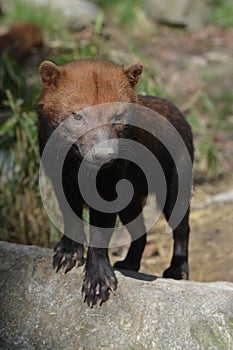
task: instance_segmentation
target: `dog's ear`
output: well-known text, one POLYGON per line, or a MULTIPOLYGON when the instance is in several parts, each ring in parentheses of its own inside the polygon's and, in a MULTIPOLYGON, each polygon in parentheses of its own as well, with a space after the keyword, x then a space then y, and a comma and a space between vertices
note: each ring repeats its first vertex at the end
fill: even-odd
POLYGON ((143 67, 142 63, 138 62, 138 63, 130 65, 129 67, 125 69, 125 73, 131 86, 134 88, 138 85, 142 71, 143 71, 143 67))
POLYGON ((45 88, 54 87, 56 87, 61 76, 61 71, 59 67, 57 65, 50 61, 45 61, 43 62, 42 62, 39 69, 41 78, 42 84, 45 88))

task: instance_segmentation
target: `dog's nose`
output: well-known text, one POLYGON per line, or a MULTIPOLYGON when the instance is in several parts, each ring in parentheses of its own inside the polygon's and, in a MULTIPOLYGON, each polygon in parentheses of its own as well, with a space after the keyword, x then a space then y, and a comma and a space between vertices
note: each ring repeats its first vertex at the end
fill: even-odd
POLYGON ((115 153, 114 149, 111 147, 97 147, 99 148, 95 148, 94 153, 94 158, 98 161, 107 161, 111 160, 115 153))

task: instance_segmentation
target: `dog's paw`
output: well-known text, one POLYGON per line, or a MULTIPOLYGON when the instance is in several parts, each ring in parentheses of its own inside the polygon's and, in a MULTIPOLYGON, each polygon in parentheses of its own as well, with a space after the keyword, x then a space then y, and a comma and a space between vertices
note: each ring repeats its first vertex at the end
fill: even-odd
POLYGON ((117 280, 115 276, 114 272, 111 266, 106 267, 99 269, 86 269, 86 271, 82 289, 82 293, 84 297, 84 301, 89 305, 87 306, 93 307, 99 300, 100 305, 104 302, 109 298, 110 291, 116 290, 117 286, 117 280))
POLYGON ((180 265, 179 265, 172 264, 169 268, 164 271, 163 276, 165 278, 170 278, 179 280, 183 279, 184 280, 188 280, 189 276, 189 270, 187 262, 185 262, 180 265))
POLYGON ((79 266, 83 265, 85 261, 83 255, 84 249, 83 245, 80 244, 73 241, 69 239, 64 239, 63 240, 64 236, 61 241, 55 246, 54 251, 53 262, 53 266, 56 270, 57 273, 61 268, 66 273, 72 269, 75 265, 79 266))
POLYGON ((139 271, 140 267, 140 264, 136 263, 130 263, 125 260, 121 261, 117 261, 114 265, 114 268, 118 269, 134 271, 136 272, 139 271))

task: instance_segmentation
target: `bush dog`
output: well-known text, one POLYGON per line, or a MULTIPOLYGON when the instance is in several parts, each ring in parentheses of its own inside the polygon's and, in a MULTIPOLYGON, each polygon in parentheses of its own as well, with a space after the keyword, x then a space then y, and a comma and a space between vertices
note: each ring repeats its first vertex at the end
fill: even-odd
MULTIPOLYGON (((38 129, 40 150, 41 156, 49 138, 53 132, 66 118, 71 117, 85 129, 85 124, 81 112, 83 108, 108 103, 123 102, 147 107, 160 114, 174 126, 183 140, 192 161, 193 155, 192 133, 189 125, 179 110, 167 100, 157 97, 137 95, 136 90, 143 68, 141 63, 132 64, 129 68, 100 59, 79 59, 59 67, 50 61, 44 61, 40 67, 40 74, 43 88, 41 95, 35 104, 38 115, 38 129)), ((81 162, 87 153, 88 149, 97 143, 101 135, 101 141, 112 137, 117 138, 123 137, 135 140, 151 150, 160 163, 165 175, 167 187, 166 201, 163 210, 166 220, 168 221, 176 201, 178 188, 178 178, 175 164, 166 148, 157 139, 146 132, 133 127, 124 125, 119 128, 119 123, 109 122, 106 116, 102 116, 104 125, 98 131, 89 131, 70 150, 64 162, 63 169, 62 183, 65 195, 72 209, 78 216, 82 217, 83 208, 86 204, 79 190, 76 176, 81 162)), ((117 213, 105 213, 89 207, 90 215, 90 224, 100 229, 93 230, 90 240, 95 240, 102 228, 108 228, 113 231, 117 214, 132 235, 133 226, 129 224, 142 210, 144 198, 147 194, 147 187, 141 171, 131 162, 119 162, 115 160, 99 171, 97 184, 99 193, 104 199, 111 201, 116 197, 115 187, 118 180, 126 177, 133 184, 134 194, 131 203, 124 209, 117 213)), ((108 299, 110 291, 116 290, 117 282, 114 271, 109 262, 108 249, 94 246, 90 244, 88 248, 85 266, 85 273, 82 291, 85 301, 91 307, 99 301, 101 304, 108 299)), ((84 264, 84 248, 83 244, 69 238, 71 231, 77 229, 82 231, 83 227, 75 228, 63 211, 64 221, 64 235, 54 249, 53 265, 58 271, 61 267, 66 272, 77 266, 84 264)), ((174 249, 170 267, 162 275, 167 278, 182 279, 188 279, 188 272, 189 207, 181 222, 173 229, 174 249)), ((146 242, 146 228, 144 234, 132 242, 125 259, 116 263, 115 268, 138 271, 140 267, 140 262, 146 242)), ((91 160, 93 164, 106 156, 100 150, 91 160)), ((55 187, 55 192, 62 211, 63 207, 55 187)), ((51 163, 56 162, 56 154, 51 154, 51 163)), ((46 170, 53 182, 53 170, 46 170)), ((190 186, 193 179, 189 178, 190 186)))

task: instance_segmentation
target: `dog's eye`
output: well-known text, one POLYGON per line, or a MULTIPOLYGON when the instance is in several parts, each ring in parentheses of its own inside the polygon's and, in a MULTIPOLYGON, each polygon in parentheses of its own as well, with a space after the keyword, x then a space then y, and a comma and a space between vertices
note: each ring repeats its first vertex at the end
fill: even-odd
POLYGON ((81 114, 74 112, 72 112, 72 114, 73 118, 77 121, 81 121, 83 118, 81 114))
POLYGON ((114 118, 114 122, 120 122, 122 118, 122 115, 120 114, 116 115, 114 118))

